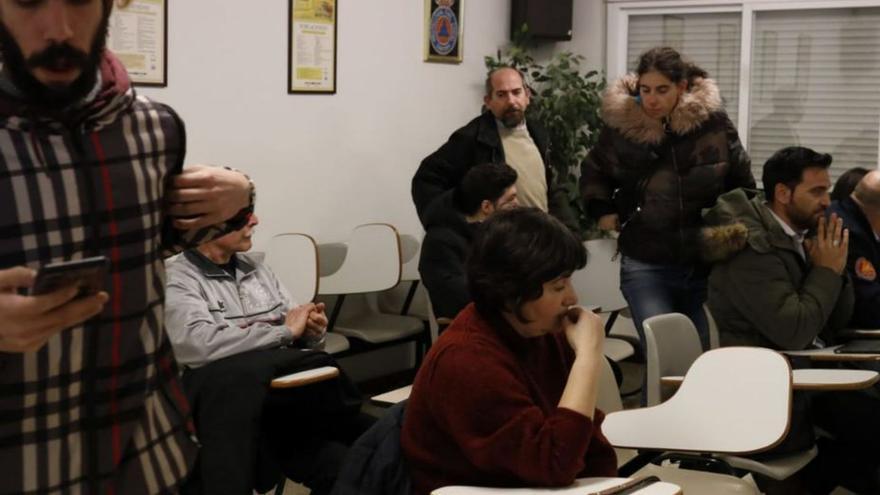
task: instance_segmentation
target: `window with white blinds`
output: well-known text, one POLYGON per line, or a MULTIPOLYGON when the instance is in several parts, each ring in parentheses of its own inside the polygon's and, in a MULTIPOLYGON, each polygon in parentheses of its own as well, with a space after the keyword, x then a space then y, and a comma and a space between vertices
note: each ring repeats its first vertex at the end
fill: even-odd
POLYGON ((878 137, 880 133, 880 8, 847 8, 756 12, 753 26, 749 118, 750 123, 748 149, 753 162, 755 177, 759 180, 764 161, 777 150, 785 146, 800 145, 833 154, 833 177, 848 169, 857 166, 873 169, 878 167, 878 137))
POLYGON ((641 53, 655 46, 666 45, 673 47, 707 71, 719 84, 728 114, 736 125, 752 159, 756 179, 760 180, 763 163, 776 151, 786 146, 798 145, 833 154, 832 178, 853 167, 876 169, 880 160, 880 0, 801 1, 795 0, 747 0, 724 2, 690 0, 686 2, 658 1, 640 1, 636 6, 622 0, 609 1, 609 73, 614 78, 626 69, 633 70, 641 53), (750 37, 743 41, 744 32, 750 37))
POLYGON ((629 16, 627 48, 627 66, 630 71, 634 70, 642 53, 656 46, 670 46, 708 72, 711 78, 716 80, 724 100, 725 108, 732 121, 736 123, 738 110, 741 25, 741 13, 694 13, 689 14, 633 15, 629 16))

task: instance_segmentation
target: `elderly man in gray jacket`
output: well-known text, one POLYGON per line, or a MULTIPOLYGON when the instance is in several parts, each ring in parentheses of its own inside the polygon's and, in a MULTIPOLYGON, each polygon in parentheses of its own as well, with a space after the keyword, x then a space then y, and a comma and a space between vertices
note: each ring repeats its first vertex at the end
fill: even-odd
POLYGON ((186 252, 167 267, 166 325, 177 359, 184 367, 183 384, 194 411, 195 424, 202 446, 197 473, 201 493, 218 494, 251 494, 253 489, 264 491, 278 479, 278 471, 309 486, 314 494, 325 493, 331 487, 347 447, 363 428, 356 422, 361 397, 343 374, 336 380, 298 390, 273 391, 269 387, 272 377, 334 363, 332 358, 322 351, 327 323, 323 303, 296 304, 268 267, 243 253, 251 248, 251 237, 258 220, 254 214, 243 228, 186 252))
POLYGON ((166 323, 176 358, 180 364, 190 368, 196 368, 220 359, 249 351, 294 345, 315 349, 322 349, 327 322, 323 303, 295 305, 287 291, 268 267, 243 253, 251 248, 253 231, 258 222, 257 216, 253 213, 244 228, 185 252, 181 258, 169 264, 168 270, 166 323))

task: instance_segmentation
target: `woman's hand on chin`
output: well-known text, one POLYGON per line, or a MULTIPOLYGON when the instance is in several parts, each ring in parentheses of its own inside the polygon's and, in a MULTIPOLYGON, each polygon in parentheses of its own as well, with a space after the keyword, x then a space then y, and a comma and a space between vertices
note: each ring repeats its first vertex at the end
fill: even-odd
POLYGON ((588 354, 602 353, 604 338, 604 326, 602 320, 598 315, 579 306, 572 306, 566 315, 562 320, 562 324, 568 341, 577 356, 588 354))

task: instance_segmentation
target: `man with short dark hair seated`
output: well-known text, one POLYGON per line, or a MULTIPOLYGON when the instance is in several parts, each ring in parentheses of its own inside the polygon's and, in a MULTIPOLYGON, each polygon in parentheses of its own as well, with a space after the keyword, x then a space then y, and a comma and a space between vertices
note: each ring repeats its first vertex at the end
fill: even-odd
POLYGON ((195 424, 202 447, 195 473, 194 489, 201 493, 250 495, 255 488, 264 491, 278 481, 281 473, 310 487, 312 495, 329 492, 349 443, 362 431, 355 420, 360 407, 360 396, 343 373, 336 379, 296 389, 271 390, 269 384, 274 377, 336 363, 322 351, 327 322, 323 304, 296 304, 269 268, 243 252, 251 249, 251 237, 258 220, 253 214, 244 228, 185 252, 167 268, 166 325, 178 361, 184 366, 183 384, 194 413, 195 424))
MULTIPOLYGON (((853 287, 845 271, 849 233, 836 213, 826 219, 831 183, 828 171, 832 156, 801 147, 789 147, 778 151, 766 161, 763 171, 764 197, 757 191, 738 189, 720 196, 716 205, 705 212, 707 248, 719 262, 714 265, 709 280, 708 305, 718 326, 721 345, 759 346, 777 350, 799 350, 832 344, 849 320, 854 304, 853 287)), ((794 396, 789 434, 769 455, 788 453, 813 446, 815 424, 833 436, 833 442, 823 439, 808 482, 811 493, 825 493, 839 483, 859 493, 878 493, 877 450, 874 446, 880 434, 876 419, 880 410, 877 400, 862 392, 821 392, 813 395, 798 391, 794 396)), ((809 367, 810 363, 791 358, 794 367, 809 367)))
POLYGON ((480 223, 496 212, 518 206, 516 183, 517 172, 506 164, 484 163, 470 169, 456 188, 443 194, 425 216, 426 234, 422 244, 419 266, 420 275, 429 295, 435 315, 452 319, 471 299, 468 293, 464 266, 474 233, 480 223))

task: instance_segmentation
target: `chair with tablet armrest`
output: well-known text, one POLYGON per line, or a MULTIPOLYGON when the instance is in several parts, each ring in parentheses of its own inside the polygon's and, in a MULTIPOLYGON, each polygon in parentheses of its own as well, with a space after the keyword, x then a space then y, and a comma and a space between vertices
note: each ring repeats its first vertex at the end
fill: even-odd
MULTIPOLYGON (((787 360, 779 354, 763 348, 731 347, 709 351, 699 356, 690 367, 677 393, 664 402, 652 407, 610 414, 602 428, 614 446, 660 451, 690 452, 698 455, 697 461, 735 471, 756 473, 777 480, 784 480, 807 465, 816 455, 816 448, 763 461, 740 456, 767 451, 780 443, 788 432, 791 411, 792 373, 787 360)), ((658 324, 646 320, 646 333, 658 330, 658 324)), ((651 355, 651 338, 647 337, 649 360, 651 355)), ((693 328, 693 337, 699 346, 699 338, 693 328)))

